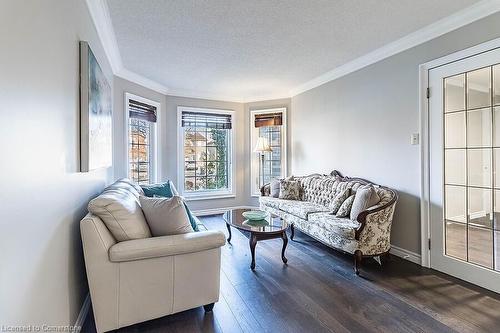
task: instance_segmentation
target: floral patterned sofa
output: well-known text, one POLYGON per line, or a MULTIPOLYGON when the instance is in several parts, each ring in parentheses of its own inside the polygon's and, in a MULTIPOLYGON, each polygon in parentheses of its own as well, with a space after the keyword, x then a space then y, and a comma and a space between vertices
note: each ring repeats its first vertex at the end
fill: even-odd
POLYGON ((363 257, 375 257, 388 254, 390 247, 390 237, 393 214, 398 197, 394 190, 374 184, 364 179, 344 177, 337 171, 333 171, 330 175, 315 174, 301 177, 294 177, 294 181, 299 179, 301 200, 287 200, 270 197, 270 184, 266 184, 261 188, 260 209, 264 210, 279 216, 288 222, 291 226, 291 240, 294 236, 294 227, 328 246, 335 248, 354 255, 354 268, 357 275, 359 275, 359 268, 363 257), (357 220, 351 220, 347 218, 340 218, 330 213, 328 207, 337 194, 344 189, 349 188, 355 193, 358 188, 368 184, 373 185, 380 199, 379 203, 359 214, 357 220))

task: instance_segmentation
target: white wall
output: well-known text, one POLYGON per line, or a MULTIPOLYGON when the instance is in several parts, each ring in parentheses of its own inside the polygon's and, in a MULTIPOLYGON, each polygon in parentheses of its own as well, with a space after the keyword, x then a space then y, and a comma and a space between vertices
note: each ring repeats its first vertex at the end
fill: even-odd
POLYGON ((0 179, 3 189, 0 193, 0 325, 44 324, 59 325, 74 324, 87 291, 78 221, 86 214, 87 201, 112 180, 112 168, 88 173, 78 173, 79 138, 79 40, 87 40, 112 84, 112 75, 84 2, 79 0, 55 0, 33 1, 3 0, 0 4, 0 101, 0 140, 2 149, 0 179))
POLYGON ((395 214, 392 235, 392 244, 414 252, 420 253, 420 177, 419 146, 410 146, 410 135, 419 131, 418 89, 418 65, 428 61, 500 36, 500 14, 496 14, 384 60, 358 71, 303 93, 292 98, 292 111, 289 118, 290 130, 292 170, 293 174, 302 175, 316 172, 327 173, 336 168, 347 176, 358 176, 396 189, 400 195, 395 214))

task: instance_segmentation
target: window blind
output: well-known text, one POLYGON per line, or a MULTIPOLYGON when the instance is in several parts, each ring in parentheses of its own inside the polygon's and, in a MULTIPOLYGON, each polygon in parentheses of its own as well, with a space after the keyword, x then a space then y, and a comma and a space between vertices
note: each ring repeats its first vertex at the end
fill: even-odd
POLYGON ((131 118, 149 121, 150 122, 157 122, 157 107, 144 103, 136 101, 132 99, 129 99, 129 117, 131 118))
POLYGON ((255 115, 255 126, 256 128, 269 126, 281 126, 282 124, 282 113, 270 113, 268 114, 259 114, 255 115))
POLYGON ((224 129, 232 129, 232 119, 231 115, 223 114, 202 113, 198 112, 182 112, 182 127, 196 127, 201 128, 224 129))

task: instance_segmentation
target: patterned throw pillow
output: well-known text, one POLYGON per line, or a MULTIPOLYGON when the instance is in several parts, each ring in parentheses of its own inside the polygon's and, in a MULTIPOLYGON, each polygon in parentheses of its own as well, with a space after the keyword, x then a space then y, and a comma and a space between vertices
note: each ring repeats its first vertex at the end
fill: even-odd
POLYGON ((283 179, 284 180, 280 180, 280 186, 279 197, 280 199, 295 200, 300 200, 300 185, 299 181, 283 179))
POLYGON ((354 194, 350 196, 342 203, 336 215, 338 217, 347 217, 349 216, 354 200, 355 196, 354 194))
POLYGON ((344 201, 348 198, 350 193, 350 189, 349 188, 345 188, 347 189, 342 190, 337 194, 332 202, 329 207, 331 210, 331 214, 336 214, 344 201))

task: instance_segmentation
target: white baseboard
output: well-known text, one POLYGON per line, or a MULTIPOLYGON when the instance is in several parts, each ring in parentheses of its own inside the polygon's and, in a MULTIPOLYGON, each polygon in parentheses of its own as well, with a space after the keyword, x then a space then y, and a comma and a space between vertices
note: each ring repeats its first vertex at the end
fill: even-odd
POLYGON ((258 209, 258 207, 252 206, 232 206, 234 207, 214 208, 212 209, 198 210, 191 212, 196 216, 205 216, 209 215, 222 214, 229 210, 238 209, 258 209))
POLYGON ((89 312, 90 306, 90 295, 88 292, 87 294, 81 308, 78 316, 75 323, 74 328, 80 328, 74 331, 76 332, 80 332, 83 327, 84 324, 89 312))
POLYGON ((394 255, 402 258, 411 262, 421 265, 421 255, 397 246, 391 245, 391 248, 390 253, 394 255))

